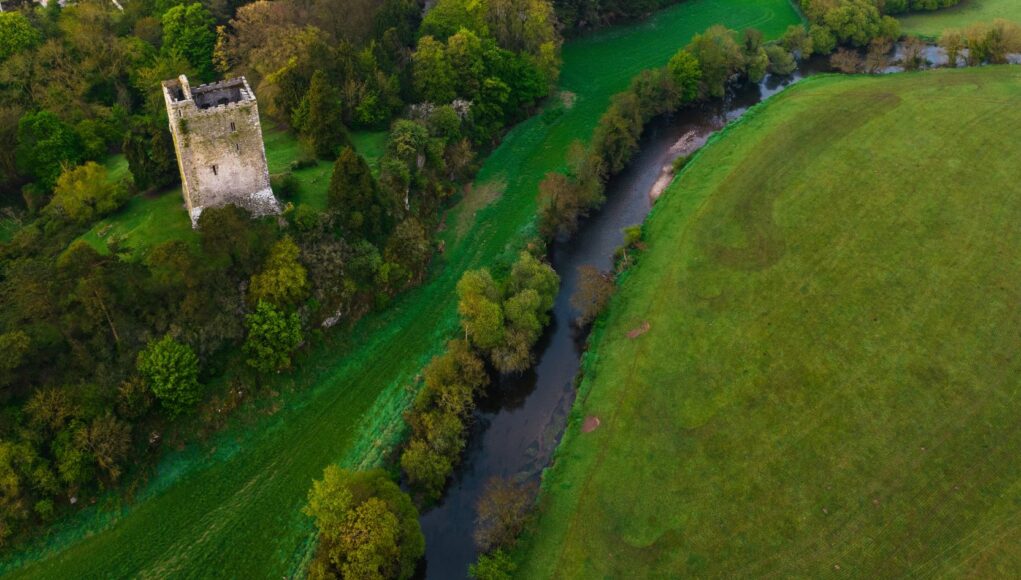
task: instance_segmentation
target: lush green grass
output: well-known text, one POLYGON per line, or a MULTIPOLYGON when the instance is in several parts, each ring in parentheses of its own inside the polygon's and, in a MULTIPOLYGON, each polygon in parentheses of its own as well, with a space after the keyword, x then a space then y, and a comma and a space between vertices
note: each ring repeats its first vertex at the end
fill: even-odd
MULTIPOLYGON (((120 211, 96 223, 82 238, 103 253, 108 252, 107 242, 115 239, 138 256, 147 250, 169 240, 182 240, 193 244, 197 238, 190 225, 179 187, 150 196, 136 196, 120 211)), ((325 208, 332 165, 328 162, 319 161, 316 165, 293 172, 299 183, 299 194, 288 201, 298 204, 308 204, 318 209, 325 208)), ((269 172, 275 174, 290 171, 291 162, 304 156, 298 141, 288 132, 264 126, 264 138, 269 172)), ((373 165, 377 163, 385 144, 386 132, 359 132, 352 134, 352 139, 358 151, 373 165)), ((128 176, 128 165, 123 155, 116 155, 107 160, 106 165, 112 180, 128 176)))
POLYGON ((193 230, 184 205, 180 188, 176 187, 171 190, 151 196, 134 196, 119 212, 99 221, 80 238, 104 254, 109 252, 108 242, 115 241, 136 256, 140 256, 148 249, 170 240, 183 240, 189 243, 195 243, 198 237, 193 230))
POLYGON ((691 35, 718 21, 736 28, 758 26, 774 37, 797 18, 786 0, 693 0, 669 9, 647 23, 571 43, 565 47, 564 88, 577 94, 576 106, 554 119, 533 118, 514 129, 486 162, 478 180, 483 184, 499 179, 507 184, 505 193, 478 210, 465 236, 455 236, 456 228, 448 228, 446 250, 426 285, 406 294, 382 314, 371 316, 302 359, 296 373, 276 381, 273 388, 282 393, 280 410, 256 426, 230 429, 210 444, 176 453, 165 460, 155 481, 130 506, 119 512, 90 512, 44 545, 6 559, 6 569, 20 567, 19 575, 62 578, 97 576, 193 576, 278 577, 296 569, 307 556, 311 538, 308 519, 299 512, 311 481, 328 464, 363 465, 375 463, 402 426, 400 415, 413 393, 407 387, 431 355, 456 331, 455 283, 466 269, 489 265, 515 254, 515 247, 534 221, 536 184, 547 171, 561 166, 570 140, 588 136, 613 93, 624 89, 630 76, 645 68, 662 65, 691 35))
POLYGON ((881 77, 822 77, 803 82, 756 109, 700 153, 658 203, 644 229, 649 248, 625 278, 593 343, 568 432, 544 481, 541 517, 520 555, 523 578, 824 577, 837 573, 866 578, 922 576, 1016 577, 1021 570, 1021 421, 1021 308, 1021 166, 1015 161, 1021 149, 1021 69, 990 67, 881 77), (581 428, 585 417, 598 417, 602 425, 587 434, 581 428), (647 323, 649 332, 631 339, 627 333, 647 323))
POLYGON ((951 8, 930 12, 924 12, 914 13, 900 18, 902 28, 905 33, 917 35, 929 38, 937 38, 944 29, 965 27, 976 22, 989 22, 997 18, 1001 18, 1021 23, 1021 3, 1016 0, 963 0, 960 4, 951 8))
POLYGON ((350 134, 351 141, 356 151, 366 159, 367 163, 375 168, 385 151, 386 144, 388 135, 388 131, 358 131, 350 134))
POLYGON ((117 181, 129 177, 129 167, 126 157, 122 154, 117 154, 108 158, 104 164, 108 172, 108 176, 111 181, 117 181))

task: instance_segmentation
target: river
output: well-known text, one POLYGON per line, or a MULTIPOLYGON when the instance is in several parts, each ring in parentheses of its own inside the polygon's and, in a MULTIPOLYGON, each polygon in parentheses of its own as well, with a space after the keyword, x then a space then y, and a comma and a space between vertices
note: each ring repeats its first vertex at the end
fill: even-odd
POLYGON ((581 224, 580 230, 570 239, 553 244, 550 261, 562 279, 552 314, 552 320, 536 347, 536 366, 520 376, 507 376, 490 386, 489 393, 479 404, 463 458, 440 502, 421 516, 421 526, 426 539, 425 578, 446 580, 466 577, 468 565, 476 560, 478 554, 472 539, 476 502, 489 479, 496 476, 522 481, 539 481, 564 431, 575 393, 574 383, 587 334, 571 322, 577 316, 569 302, 577 286, 579 266, 590 265, 605 271, 611 270, 614 251, 622 243, 624 227, 642 223, 652 206, 652 192, 663 171, 676 158, 703 144, 709 135, 757 103, 820 67, 816 62, 788 78, 767 77, 761 84, 749 84, 731 93, 725 101, 689 108, 671 116, 657 119, 647 127, 638 152, 627 169, 607 183, 605 206, 581 224))

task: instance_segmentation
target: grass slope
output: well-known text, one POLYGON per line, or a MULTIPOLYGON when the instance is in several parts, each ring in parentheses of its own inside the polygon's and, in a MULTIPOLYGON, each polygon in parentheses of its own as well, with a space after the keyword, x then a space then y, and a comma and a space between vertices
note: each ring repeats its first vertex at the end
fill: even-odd
POLYGON ((257 426, 231 429, 209 445, 174 453, 163 464, 157 478, 130 507, 112 513, 95 511, 84 514, 80 523, 54 535, 46 546, 9 557, 0 567, 21 576, 64 578, 98 576, 193 576, 276 577, 293 572, 308 553, 310 530, 308 519, 299 512, 311 481, 328 464, 362 465, 375 462, 394 436, 393 427, 402 425, 400 415, 413 394, 405 387, 456 328, 455 283, 466 269, 489 265, 510 256, 534 218, 536 186, 546 171, 560 167, 571 139, 588 137, 612 94, 624 89, 630 76, 645 68, 662 65, 693 34, 718 21, 736 28, 759 25, 768 36, 776 36, 797 19, 787 0, 693 0, 668 9, 645 23, 573 42, 564 47, 564 88, 578 95, 574 107, 555 118, 534 118, 514 128, 486 162, 478 179, 482 185, 499 180, 507 188, 487 206, 478 208, 467 234, 458 236, 448 227, 446 250, 428 283, 407 294, 381 315, 371 316, 300 361, 300 370, 274 385, 282 394, 282 408, 257 426))
POLYGON ((960 4, 954 7, 931 12, 918 12, 900 18, 903 32, 929 38, 937 38, 945 28, 961 28, 977 22, 988 22, 998 18, 1010 20, 1021 23, 1021 3, 1016 0, 963 0, 960 4))
POLYGON ((644 229, 649 248, 623 282, 593 343, 570 426, 545 481, 541 515, 520 556, 524 578, 824 577, 837 572, 863 578, 914 576, 1016 577, 1021 570, 1021 463, 1021 358, 1021 228, 1021 111, 1011 105, 1021 96, 1021 69, 991 67, 881 77, 822 77, 803 82, 751 112, 695 158, 656 206, 644 229), (583 434, 581 422, 590 415, 601 419, 600 428, 583 434), (650 331, 632 340, 626 334, 647 322, 650 331))

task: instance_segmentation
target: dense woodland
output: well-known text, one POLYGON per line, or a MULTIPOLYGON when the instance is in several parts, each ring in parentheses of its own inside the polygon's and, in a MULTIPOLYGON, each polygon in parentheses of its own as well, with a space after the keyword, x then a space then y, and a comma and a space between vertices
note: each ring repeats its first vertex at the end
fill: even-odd
MULTIPOLYGON (((606 23, 641 17, 668 3, 662 0, 440 0, 426 14, 417 0, 349 0, 279 0, 258 2, 146 0, 124 2, 122 10, 106 0, 83 0, 65 6, 6 1, 0 21, 0 203, 15 231, 0 248, 0 487, 0 544, 13 541, 143 471, 159 454, 162 433, 173 426, 204 429, 204 406, 223 403, 228 394, 258 389, 267 376, 292 368, 294 353, 317 337, 327 318, 348 325, 424 279, 437 247, 434 237, 445 207, 508 127, 535 111, 557 83, 561 38, 606 23), (92 224, 122 207, 132 197, 166 189, 179 180, 158 82, 183 73, 198 82, 244 74, 257 93, 264 122, 287 128, 301 139, 307 156, 334 163, 326 211, 299 205, 278 218, 255 220, 235 207, 205 210, 198 226, 198 244, 170 241, 137 258, 115 244, 103 255, 78 237, 92 224), (349 130, 389 129, 386 150, 375 173, 350 145, 349 130), (102 161, 120 152, 128 159, 130 179, 113 181, 102 161)), ((647 121, 686 104, 723 96, 730 81, 793 72, 796 58, 899 37, 898 23, 885 13, 938 8, 952 1, 801 0, 811 26, 793 26, 779 44, 764 44, 761 34, 714 28, 697 37, 664 68, 639 75, 604 115, 590 143, 574 146, 566 173, 550 174, 541 186, 539 228, 545 238, 572 233, 581 218, 601 203, 604 181, 627 165, 647 121)), ((503 276, 469 271, 458 286, 463 335, 425 370, 425 385, 408 416, 412 434, 399 463, 421 501, 437 498, 460 454, 475 398, 492 374, 526 369, 559 285, 538 239, 503 276)), ((323 537, 315 570, 324 577, 358 564, 352 538, 328 527, 384 519, 403 531, 388 538, 418 542, 401 524, 410 517, 409 505, 375 476, 330 473, 317 489, 331 485, 361 499, 353 503, 309 502, 323 537), (368 518, 374 509, 394 518, 368 518)), ((274 189, 284 197, 297 185, 286 173, 274 176, 274 189)), ((409 569, 403 563, 384 575, 405 577, 409 569)))

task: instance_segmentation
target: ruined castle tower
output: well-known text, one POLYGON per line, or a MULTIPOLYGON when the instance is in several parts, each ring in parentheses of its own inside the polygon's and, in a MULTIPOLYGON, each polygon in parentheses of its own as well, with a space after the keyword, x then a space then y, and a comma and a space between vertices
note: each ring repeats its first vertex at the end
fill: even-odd
POLYGON ((244 77, 191 87, 186 77, 182 75, 177 79, 162 82, 170 126, 181 176, 183 196, 194 226, 204 208, 233 204, 247 209, 254 215, 278 214, 281 208, 272 193, 255 96, 244 77))

